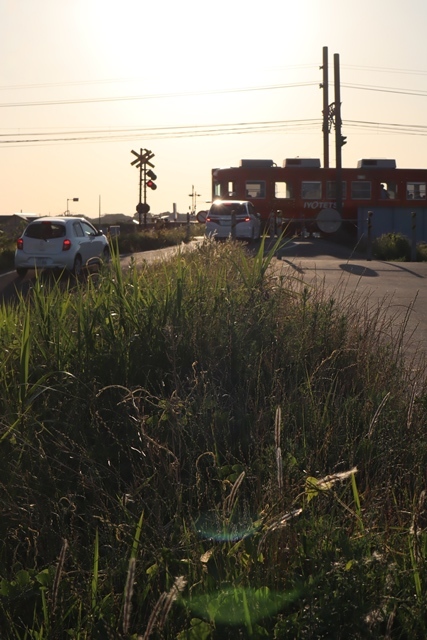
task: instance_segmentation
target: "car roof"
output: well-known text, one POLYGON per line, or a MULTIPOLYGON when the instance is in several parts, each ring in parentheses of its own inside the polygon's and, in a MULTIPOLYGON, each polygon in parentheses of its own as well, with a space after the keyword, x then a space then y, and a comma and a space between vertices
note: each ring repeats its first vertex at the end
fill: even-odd
POLYGON ((91 224, 89 221, 82 217, 66 216, 58 216, 54 217, 50 216, 44 216, 46 217, 41 217, 34 220, 29 223, 32 224, 36 222, 53 222, 57 223, 66 222, 71 220, 73 221, 77 221, 82 222, 80 221, 89 222, 89 224, 91 224))
POLYGON ((214 205, 223 205, 242 204, 246 204, 250 202, 247 200, 230 200, 226 199, 228 200, 216 200, 211 204, 214 205))

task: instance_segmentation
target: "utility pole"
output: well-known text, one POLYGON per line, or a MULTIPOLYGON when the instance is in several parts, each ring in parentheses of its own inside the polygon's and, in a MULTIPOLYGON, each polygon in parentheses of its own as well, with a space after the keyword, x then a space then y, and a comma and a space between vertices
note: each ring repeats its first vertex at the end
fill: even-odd
POLYGON ((328 90, 329 86, 328 73, 328 48, 323 46, 323 64, 321 68, 323 69, 323 81, 321 87, 323 90, 323 124, 322 128, 323 132, 323 141, 324 163, 324 168, 329 168, 329 144, 330 122, 329 92, 328 90))
POLYGON ((342 147, 346 142, 346 137, 342 135, 341 129, 342 125, 341 114, 340 79, 340 71, 339 54, 334 54, 334 83, 335 101, 329 105, 328 100, 328 52, 327 47, 323 47, 323 84, 320 86, 323 87, 323 132, 324 154, 324 167, 329 168, 329 152, 328 137, 333 124, 335 128, 336 182, 336 209, 341 215, 342 207, 342 147))
POLYGON ((340 73, 339 54, 334 54, 334 77, 335 99, 335 136, 336 158, 336 165, 337 169, 342 169, 342 157, 341 148, 343 143, 341 133, 341 128, 342 124, 341 117, 341 109, 340 86, 340 73))
POLYGON ((335 100, 335 139, 336 161, 336 208, 340 215, 342 211, 342 145, 345 144, 345 140, 342 136, 341 131, 342 122, 341 117, 340 77, 340 71, 339 54, 334 54, 334 78, 335 100))

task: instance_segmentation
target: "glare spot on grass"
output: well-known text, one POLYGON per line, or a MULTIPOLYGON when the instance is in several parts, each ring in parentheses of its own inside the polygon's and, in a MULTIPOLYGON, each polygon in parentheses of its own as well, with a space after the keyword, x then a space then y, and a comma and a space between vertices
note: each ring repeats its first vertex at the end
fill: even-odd
POLYGON ((201 514, 196 522, 196 530, 199 536, 205 539, 221 542, 234 542, 253 535, 258 529, 258 524, 253 519, 246 515, 242 516, 238 516, 234 513, 232 518, 225 518, 219 513, 201 514))
POLYGON ((250 628, 253 624, 278 612, 284 605, 292 602, 300 596, 300 591, 296 589, 288 593, 276 593, 265 587, 257 589, 237 587, 231 587, 217 592, 194 597, 190 599, 183 599, 183 604, 190 609, 192 613, 206 620, 212 621, 217 624, 238 625, 245 625, 250 628))

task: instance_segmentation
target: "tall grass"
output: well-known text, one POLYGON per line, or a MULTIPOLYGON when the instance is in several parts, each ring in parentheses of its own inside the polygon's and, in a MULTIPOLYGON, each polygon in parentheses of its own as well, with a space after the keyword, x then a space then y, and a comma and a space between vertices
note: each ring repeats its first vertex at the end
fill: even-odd
POLYGON ((253 259, 239 244, 204 242, 197 251, 123 273, 116 257, 110 268, 82 283, 45 283, 39 278, 26 297, 0 311, 0 341, 4 357, 0 366, 0 493, 3 514, 0 523, 0 627, 6 637, 25 638, 100 637, 217 638, 410 637, 425 636, 426 521, 423 504, 427 450, 425 427, 427 404, 424 377, 407 374, 399 348, 390 339, 390 322, 383 311, 299 282, 289 275, 275 275, 272 255, 261 252, 253 259))

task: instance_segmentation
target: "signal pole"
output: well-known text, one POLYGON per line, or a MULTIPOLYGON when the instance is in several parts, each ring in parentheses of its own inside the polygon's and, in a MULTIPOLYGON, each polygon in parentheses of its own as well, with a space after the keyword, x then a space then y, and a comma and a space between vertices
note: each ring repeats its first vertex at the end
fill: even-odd
POLYGON ((194 185, 192 185, 192 193, 188 196, 192 198, 191 211, 192 214, 195 214, 197 197, 201 197, 201 194, 198 194, 195 192, 194 185))
POLYGON ((139 201, 136 207, 136 210, 139 216, 139 223, 141 226, 141 216, 144 215, 144 226, 147 227, 147 215, 150 210, 150 205, 146 202, 147 186, 154 190, 158 187, 157 186, 154 181, 157 176, 152 171, 147 169, 147 165, 154 168, 154 164, 149 161, 154 157, 154 153, 150 150, 144 149, 140 149, 139 153, 133 150, 130 152, 137 158, 131 162, 131 165, 139 169, 139 201), (150 178, 147 182, 147 175, 150 178))

